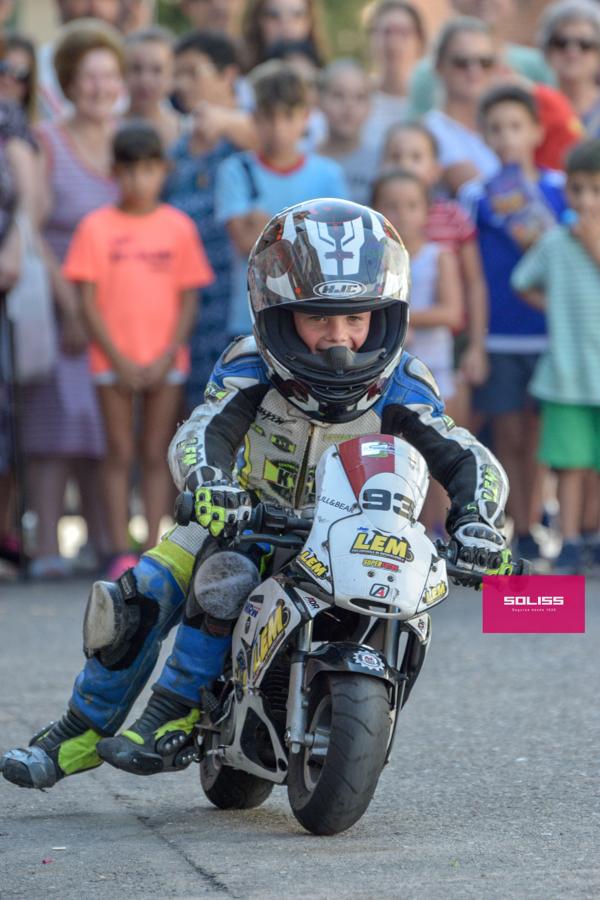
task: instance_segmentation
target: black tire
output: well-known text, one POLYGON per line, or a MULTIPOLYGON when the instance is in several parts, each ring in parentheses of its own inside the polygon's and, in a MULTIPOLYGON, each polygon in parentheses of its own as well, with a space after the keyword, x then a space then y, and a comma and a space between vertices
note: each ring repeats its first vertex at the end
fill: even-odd
POLYGON ((382 680, 357 674, 326 674, 316 681, 311 691, 308 713, 308 733, 318 731, 323 736, 322 759, 307 747, 289 756, 288 793, 290 805, 297 820, 310 832, 321 835, 332 835, 348 829, 363 815, 373 796, 385 759, 391 724, 388 689, 382 680))
POLYGON ((267 800, 273 788, 273 783, 250 774, 214 762, 212 757, 204 757, 200 764, 200 780, 204 793, 211 803, 220 809, 250 809, 258 807, 267 800))

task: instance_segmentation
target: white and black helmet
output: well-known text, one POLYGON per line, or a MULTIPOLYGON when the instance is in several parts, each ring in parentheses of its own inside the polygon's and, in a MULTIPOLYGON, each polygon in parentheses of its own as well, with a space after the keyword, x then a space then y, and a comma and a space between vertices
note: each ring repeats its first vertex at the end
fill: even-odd
POLYGON ((408 303, 410 272, 408 254, 397 232, 382 215, 365 206, 337 199, 315 199, 284 209, 266 225, 251 251, 248 268, 249 298, 256 339, 274 385, 291 403, 314 419, 331 422, 344 422, 359 416, 379 399, 401 356, 408 326, 408 303), (366 342, 356 354, 345 347, 334 347, 322 352, 310 353, 295 331, 292 314, 293 310, 329 316, 371 311, 370 328, 366 342))

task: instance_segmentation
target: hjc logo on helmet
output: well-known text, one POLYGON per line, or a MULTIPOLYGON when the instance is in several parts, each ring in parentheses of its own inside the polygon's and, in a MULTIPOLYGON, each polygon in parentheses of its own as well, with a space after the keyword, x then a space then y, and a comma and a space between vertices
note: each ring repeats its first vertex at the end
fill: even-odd
POLYGON ((314 293, 320 296, 334 298, 347 298, 363 294, 366 290, 366 286, 358 282, 352 281, 334 281, 330 282, 321 282, 313 287, 314 293))

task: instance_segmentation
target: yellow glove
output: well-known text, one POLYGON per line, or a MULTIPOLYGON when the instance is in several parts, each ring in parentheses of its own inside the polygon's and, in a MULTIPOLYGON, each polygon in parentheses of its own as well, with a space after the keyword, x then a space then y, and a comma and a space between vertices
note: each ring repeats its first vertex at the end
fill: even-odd
POLYGON ((488 575, 510 575, 513 571, 512 555, 510 549, 506 548, 500 552, 500 560, 497 568, 487 568, 485 574, 488 575))
POLYGON ((196 489, 194 496, 195 516, 198 523, 207 529, 213 537, 226 536, 235 536, 241 524, 249 520, 252 510, 250 498, 247 492, 241 488, 233 485, 217 485, 215 486, 201 486, 196 489))

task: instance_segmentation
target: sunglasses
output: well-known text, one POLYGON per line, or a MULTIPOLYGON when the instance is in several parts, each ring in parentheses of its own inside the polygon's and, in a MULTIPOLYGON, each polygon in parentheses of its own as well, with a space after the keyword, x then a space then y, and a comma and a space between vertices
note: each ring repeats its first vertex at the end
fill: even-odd
POLYGON ((549 45, 550 48, 563 51, 571 47, 577 48, 582 52, 588 52, 599 49, 599 43, 591 39, 571 37, 565 37, 557 35, 550 38, 549 45))
POLYGON ((489 70, 494 66, 496 61, 493 56, 475 56, 471 57, 463 56, 454 56, 450 58, 451 65, 456 69, 465 71, 475 67, 478 67, 484 70, 489 70))
POLYGON ((0 76, 5 75, 18 82, 23 84, 27 82, 31 75, 31 71, 29 68, 17 67, 5 61, 0 61, 0 76))
POLYGON ((287 10, 283 10, 275 8, 270 8, 268 7, 262 10, 261 15, 265 18, 274 20, 293 19, 297 19, 305 17, 307 14, 306 8, 300 6, 287 10))
POLYGON ((376 26, 370 29, 370 34, 388 37, 386 36, 406 38, 413 37, 418 33, 414 27, 396 26, 388 26, 384 27, 376 26))

